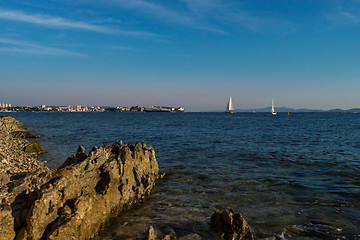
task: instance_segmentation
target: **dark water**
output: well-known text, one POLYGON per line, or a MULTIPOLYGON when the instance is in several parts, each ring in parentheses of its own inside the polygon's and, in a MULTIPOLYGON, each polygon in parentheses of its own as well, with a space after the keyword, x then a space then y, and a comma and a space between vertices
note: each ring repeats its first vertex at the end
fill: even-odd
POLYGON ((360 114, 316 113, 280 114, 273 116, 268 113, 241 113, 228 115, 220 113, 13 113, 12 116, 24 122, 31 129, 45 136, 38 141, 51 152, 44 156, 50 166, 57 166, 76 151, 78 145, 83 145, 89 150, 93 147, 120 140, 131 143, 139 141, 153 146, 162 172, 166 172, 166 177, 159 181, 149 200, 134 211, 127 212, 120 218, 111 221, 111 226, 104 231, 99 239, 121 239, 136 237, 150 225, 161 228, 169 226, 176 230, 180 236, 189 233, 197 233, 205 239, 215 239, 208 229, 208 221, 214 210, 228 208, 241 212, 252 227, 257 239, 360 239, 360 114))

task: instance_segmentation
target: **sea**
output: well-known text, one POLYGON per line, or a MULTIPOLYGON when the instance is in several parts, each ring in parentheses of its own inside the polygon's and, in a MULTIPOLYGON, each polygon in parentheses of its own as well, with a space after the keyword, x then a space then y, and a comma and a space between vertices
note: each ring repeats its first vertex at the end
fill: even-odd
POLYGON ((360 114, 350 113, 280 113, 276 116, 266 113, 238 113, 234 114, 214 113, 106 113, 12 113, 8 114, 23 122, 33 133, 44 135, 37 140, 49 152, 42 156, 42 160, 47 161, 48 166, 54 168, 62 164, 68 156, 75 153, 79 145, 84 145, 88 152, 95 146, 100 146, 121 140, 128 143, 144 142, 154 148, 161 173, 165 173, 165 177, 159 180, 147 201, 111 220, 96 239, 135 239, 151 225, 159 229, 173 228, 180 237, 194 232, 204 239, 216 239, 216 235, 209 230, 210 216, 217 210, 231 209, 242 214, 253 230, 256 239, 360 239, 360 114))

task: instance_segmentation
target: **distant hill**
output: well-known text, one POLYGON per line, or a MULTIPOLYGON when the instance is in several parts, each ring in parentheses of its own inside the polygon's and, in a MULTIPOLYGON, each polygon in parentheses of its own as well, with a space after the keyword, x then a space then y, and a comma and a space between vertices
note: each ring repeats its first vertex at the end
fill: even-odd
POLYGON ((332 109, 326 112, 336 112, 351 113, 360 113, 360 108, 355 108, 346 110, 340 109, 332 109))
MULTIPOLYGON (((342 109, 321 110, 313 109, 305 109, 307 108, 298 109, 283 107, 277 107, 275 110, 278 112, 331 112, 336 113, 334 112, 345 113, 360 113, 360 108, 354 108, 346 110, 342 109)), ((271 112, 271 107, 267 107, 263 108, 245 109, 235 109, 236 112, 271 112)))
MULTIPOLYGON (((278 112, 323 112, 322 110, 304 109, 296 109, 284 107, 276 107, 275 111, 276 110, 278 112)), ((246 109, 235 109, 236 112, 271 112, 271 107, 264 107, 266 108, 262 108, 246 109)))

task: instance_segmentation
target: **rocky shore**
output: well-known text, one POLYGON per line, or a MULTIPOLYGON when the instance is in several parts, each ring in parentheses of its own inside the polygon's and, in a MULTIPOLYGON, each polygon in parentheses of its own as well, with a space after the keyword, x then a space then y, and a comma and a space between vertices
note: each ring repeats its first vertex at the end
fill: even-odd
POLYGON ((19 121, 11 117, 7 116, 0 116, 0 185, 3 185, 10 181, 10 176, 14 174, 25 173, 25 172, 29 173, 40 169, 47 170, 47 169, 42 162, 38 161, 38 155, 46 151, 42 147, 36 143, 28 141, 25 138, 29 139, 38 137, 31 134, 28 130, 24 128, 23 124, 19 121))
MULTIPOLYGON (((0 240, 17 239, 25 240, 50 239, 90 239, 96 236, 97 232, 113 217, 119 214, 122 210, 127 209, 136 203, 143 201, 149 195, 159 176, 159 169, 153 148, 143 143, 138 143, 134 145, 124 143, 120 141, 113 144, 100 147, 94 147, 87 155, 84 148, 80 146, 75 154, 67 158, 63 165, 56 169, 50 170, 38 159, 38 155, 45 150, 40 146, 25 139, 34 136, 24 128, 20 122, 8 116, 0 116, 0 240)), ((252 231, 240 214, 236 214, 232 211, 225 211, 221 213, 214 213, 210 226, 218 234, 220 239, 253 239, 252 231)), ((143 235, 143 239, 152 240, 162 239, 166 240, 177 239, 176 234, 173 230, 162 233, 151 226, 143 235)), ((202 239, 196 233, 178 239, 202 239)))
POLYGON ((89 239, 95 236, 100 227, 104 225, 109 218, 118 214, 121 210, 145 199, 150 193, 158 176, 158 166, 153 148, 143 143, 132 145, 119 142, 92 149, 87 156, 83 147, 79 147, 78 151, 67 159, 63 165, 57 169, 50 170, 36 159, 39 147, 32 147, 36 153, 29 151, 27 147, 30 143, 26 140, 13 136, 13 132, 25 131, 20 122, 8 117, 1 117, 1 141, 2 183, 0 189, 0 239, 89 239))

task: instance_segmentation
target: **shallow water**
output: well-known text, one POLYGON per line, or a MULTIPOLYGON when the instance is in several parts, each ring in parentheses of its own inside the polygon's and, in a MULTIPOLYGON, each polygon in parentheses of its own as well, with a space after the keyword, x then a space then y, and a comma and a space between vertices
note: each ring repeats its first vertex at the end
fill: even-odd
POLYGON ((221 113, 11 113, 12 116, 22 121, 37 133, 45 135, 38 141, 50 152, 42 157, 53 167, 60 165, 68 156, 74 153, 79 145, 84 145, 88 151, 93 147, 120 140, 131 143, 144 142, 154 147, 161 171, 166 173, 165 178, 159 181, 149 200, 132 211, 125 212, 121 218, 113 219, 109 227, 105 229, 99 239, 123 239, 136 237, 150 225, 160 228, 172 227, 180 236, 190 233, 197 233, 205 239, 214 239, 214 235, 208 230, 208 222, 213 211, 217 209, 231 208, 242 213, 251 226, 257 238, 284 239, 360 239, 360 114, 324 113, 280 113, 276 116, 266 113, 240 113, 228 115, 221 113))

